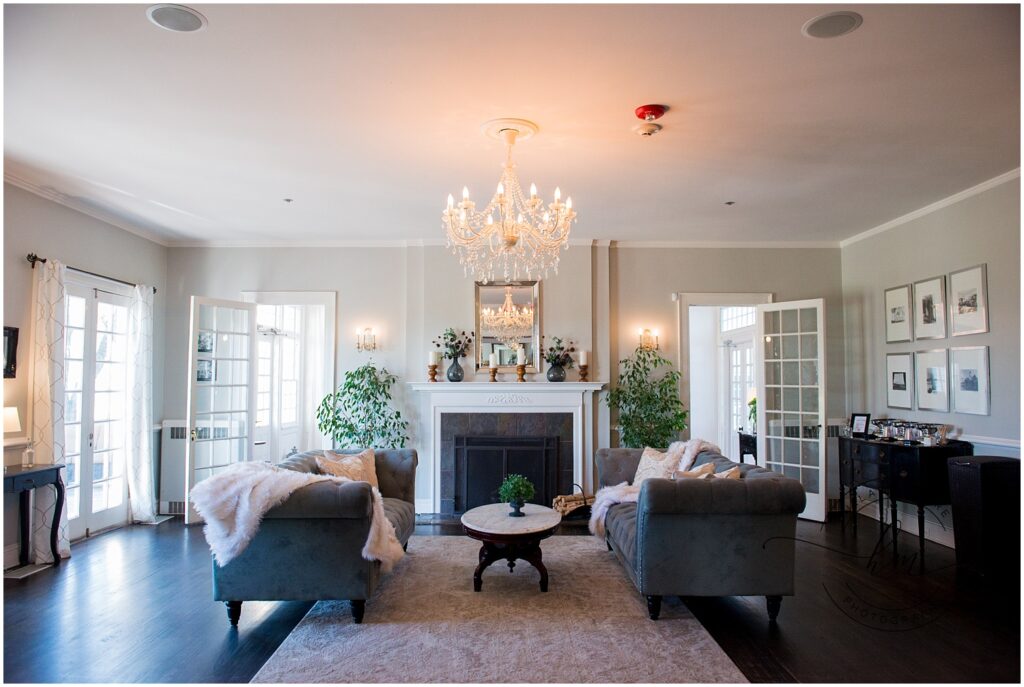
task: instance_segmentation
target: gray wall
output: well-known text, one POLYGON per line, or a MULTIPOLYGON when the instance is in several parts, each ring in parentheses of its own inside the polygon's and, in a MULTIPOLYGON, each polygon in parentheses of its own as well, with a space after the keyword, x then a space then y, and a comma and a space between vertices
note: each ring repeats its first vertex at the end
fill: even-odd
MULTIPOLYGON (((159 422, 163 414, 164 348, 164 309, 166 289, 167 248, 9 184, 4 183, 4 286, 3 325, 19 327, 18 371, 15 379, 4 379, 4 406, 18 406, 24 427, 27 421, 29 344, 31 315, 32 271, 25 257, 30 251, 47 258, 54 258, 74 267, 132 282, 151 284, 159 289, 154 301, 154 419, 159 422)), ((4 547, 17 543, 17 496, 4 494, 4 547)), ((4 464, 15 464, 21 461, 21 449, 5 451, 4 464)))
POLYGON ((850 244, 842 249, 843 288, 846 314, 847 388, 849 410, 922 421, 946 423, 967 436, 1020 441, 1020 182, 1018 178, 869 238, 850 244), (886 354, 929 349, 989 345, 991 373, 991 416, 887 409, 885 374, 886 354), (981 263, 987 263, 990 333, 895 344, 885 344, 884 289, 944 274, 981 263))

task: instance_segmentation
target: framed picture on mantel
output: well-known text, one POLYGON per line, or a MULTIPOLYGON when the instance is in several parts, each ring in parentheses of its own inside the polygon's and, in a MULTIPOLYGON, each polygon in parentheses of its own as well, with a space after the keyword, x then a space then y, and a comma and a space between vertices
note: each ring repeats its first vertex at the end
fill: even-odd
POLYGON ((911 285, 905 285, 889 289, 884 292, 886 327, 886 343, 908 342, 913 340, 912 325, 911 285))
POLYGON ((914 330, 917 339, 942 339, 946 337, 945 298, 945 276, 939 276, 914 283, 913 291, 914 303, 914 330))

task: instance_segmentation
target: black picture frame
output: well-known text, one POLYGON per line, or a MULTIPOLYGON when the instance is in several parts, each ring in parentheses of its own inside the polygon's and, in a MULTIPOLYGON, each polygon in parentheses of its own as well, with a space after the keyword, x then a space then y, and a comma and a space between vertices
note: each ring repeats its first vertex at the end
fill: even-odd
POLYGON ((17 352, 19 333, 19 328, 4 326, 4 363, 3 378, 16 378, 17 356, 17 352))
POLYGON ((856 437, 865 437, 869 435, 870 420, 871 416, 869 413, 853 413, 851 416, 850 426, 852 435, 856 437), (863 427, 862 431, 858 431, 858 427, 863 427))

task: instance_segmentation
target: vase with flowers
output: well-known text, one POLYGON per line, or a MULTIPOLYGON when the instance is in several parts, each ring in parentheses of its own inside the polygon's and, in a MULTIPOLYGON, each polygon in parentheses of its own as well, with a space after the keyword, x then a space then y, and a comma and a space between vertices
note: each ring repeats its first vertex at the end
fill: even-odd
POLYGON ((571 369, 574 365, 574 361, 571 354, 576 351, 575 344, 571 341, 565 341, 558 337, 552 337, 553 345, 548 346, 545 350, 544 355, 544 359, 550 366, 546 374, 548 381, 555 382, 563 382, 566 377, 565 369, 571 369))
POLYGON ((458 361, 467 355, 473 343, 473 334, 463 331, 457 332, 452 328, 447 328, 439 337, 435 338, 433 342, 436 348, 440 349, 444 358, 453 361, 446 373, 449 382, 462 382, 466 374, 458 361))

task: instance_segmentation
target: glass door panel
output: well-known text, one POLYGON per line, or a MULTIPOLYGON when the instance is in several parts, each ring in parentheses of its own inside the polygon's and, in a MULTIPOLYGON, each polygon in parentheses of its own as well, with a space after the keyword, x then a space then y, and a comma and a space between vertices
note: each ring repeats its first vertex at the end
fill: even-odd
POLYGON ((824 314, 824 303, 821 298, 807 301, 758 305, 758 350, 763 357, 758 363, 759 426, 765 429, 758 434, 758 452, 765 457, 766 468, 802 482, 807 496, 807 505, 801 517, 824 522, 827 511, 825 443, 824 314))
MULTIPOLYGON (((188 395, 188 414, 191 430, 186 452, 186 485, 189 492, 196 483, 223 470, 231 464, 251 460, 256 402, 254 378, 256 366, 250 364, 255 356, 256 330, 256 306, 252 304, 211 299, 192 296, 192 324, 190 332, 188 395)), ((200 522, 198 515, 190 506, 186 511, 186 523, 200 522)))

